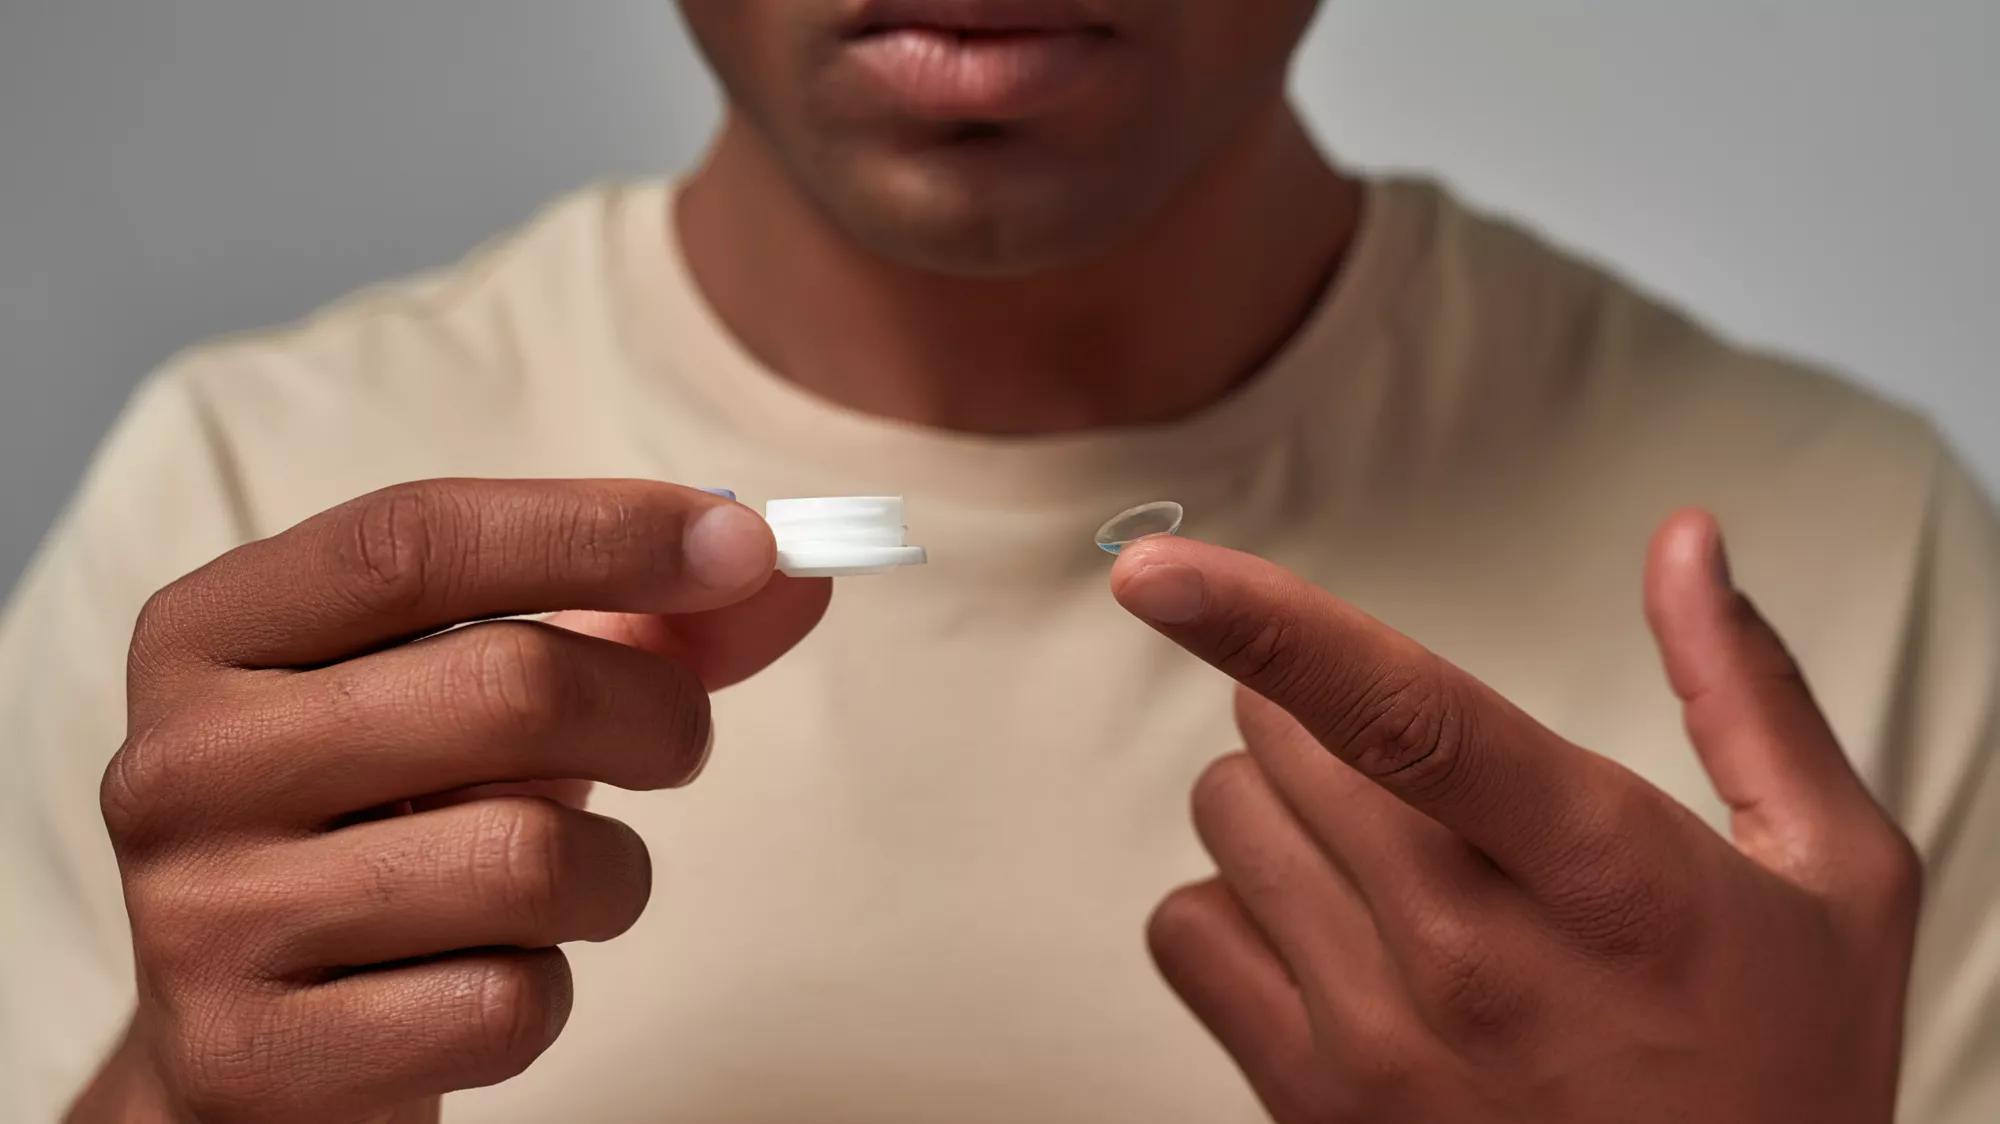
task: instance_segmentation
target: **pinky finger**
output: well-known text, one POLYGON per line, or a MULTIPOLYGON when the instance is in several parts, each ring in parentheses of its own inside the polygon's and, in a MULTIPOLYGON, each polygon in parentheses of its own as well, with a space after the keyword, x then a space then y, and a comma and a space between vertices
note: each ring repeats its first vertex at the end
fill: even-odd
POLYGON ((331 1118, 343 1111, 356 1116, 459 1090, 497 1084, 526 1070, 555 1040, 569 1016, 573 994, 569 965, 559 950, 486 949, 366 971, 321 984, 295 998, 321 1005, 313 1020, 339 1038, 326 1046, 346 1053, 345 1064, 327 1066, 331 1087, 316 1090, 314 1108, 331 1118))
POLYGON ((1149 949, 1168 984, 1227 1051, 1276 1120, 1294 1119, 1313 1074, 1314 1034, 1304 1000, 1280 959, 1226 885, 1215 878, 1176 889, 1158 906, 1147 925, 1149 949))

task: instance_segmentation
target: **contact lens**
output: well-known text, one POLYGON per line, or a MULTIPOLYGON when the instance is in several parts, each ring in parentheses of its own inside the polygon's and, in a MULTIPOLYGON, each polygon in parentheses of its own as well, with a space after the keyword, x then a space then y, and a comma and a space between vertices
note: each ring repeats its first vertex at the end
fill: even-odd
POLYGON ((1182 525, 1184 514, 1183 505, 1172 501, 1157 501, 1136 506, 1120 513, 1104 523, 1096 533, 1095 542, 1098 547, 1108 553, 1116 555, 1133 542, 1150 536, 1176 533, 1182 525))

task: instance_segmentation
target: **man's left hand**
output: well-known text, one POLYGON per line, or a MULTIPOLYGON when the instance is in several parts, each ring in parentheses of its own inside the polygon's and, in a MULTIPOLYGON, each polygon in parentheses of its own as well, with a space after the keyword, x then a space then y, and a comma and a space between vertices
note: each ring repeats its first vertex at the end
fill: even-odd
POLYGON ((1855 775, 1782 643, 1730 580, 1718 529, 1707 514, 1685 511, 1662 526, 1649 556, 1645 606, 1695 749, 1732 817, 1733 843, 1628 769, 1558 736, 1480 682, 1332 595, 1254 557, 1178 538, 1149 539, 1129 549, 1114 569, 1114 594, 1130 611, 1243 684, 1237 714, 1249 751, 1218 760, 1195 786, 1193 818, 1220 876, 1174 892, 1155 913, 1148 936, 1166 979, 1232 1055, 1280 1122, 1693 1121, 1887 1122, 1892 1118, 1904 1003, 1921 877, 1914 851, 1855 775))

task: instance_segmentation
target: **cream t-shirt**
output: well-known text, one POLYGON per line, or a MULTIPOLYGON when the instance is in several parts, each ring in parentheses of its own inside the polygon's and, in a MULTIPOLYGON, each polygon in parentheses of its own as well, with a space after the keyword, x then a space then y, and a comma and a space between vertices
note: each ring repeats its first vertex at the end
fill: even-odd
POLYGON ((149 592, 231 547, 378 486, 432 476, 640 476, 737 489, 749 503, 793 495, 903 493, 929 567, 841 584, 828 619, 794 654, 716 701, 720 748, 698 786, 667 795, 600 792, 593 805, 642 831, 657 864, 652 908, 623 939, 574 947, 575 1011, 562 1040, 522 1078, 446 1100, 449 1119, 501 1121, 1248 1121, 1262 1116, 1232 1065, 1157 979, 1142 946, 1142 920, 1164 891, 1209 870, 1186 820, 1186 789, 1204 762, 1234 747, 1227 683, 1115 608, 1092 529, 1129 503, 1170 497, 1188 506, 1187 533, 1255 551, 1293 567, 1459 662, 1567 736, 1615 757, 1720 823, 1641 619, 1639 579, 1647 534, 1676 505, 1710 505, 1730 532, 1740 578, 1792 643, 1848 750, 1931 864, 1904 1075, 1906 1120, 1954 1124, 2000 1121, 2000 734, 2000 535, 1991 509, 1925 423, 1827 377, 1727 345, 1607 276, 1416 182, 1374 184, 1356 247, 1324 305, 1266 372, 1202 415, 1164 427, 1033 438, 969 437, 862 416, 804 393, 752 360, 716 321, 677 254, 666 185, 612 186, 579 193, 453 270, 361 294, 295 327, 218 342, 175 361, 140 390, 0 623, 0 878, 6 879, 0 978, 0 1117, 47 1118, 82 1083, 117 1032, 132 998, 126 918, 94 799, 101 768, 123 737, 122 660, 134 614, 149 592))

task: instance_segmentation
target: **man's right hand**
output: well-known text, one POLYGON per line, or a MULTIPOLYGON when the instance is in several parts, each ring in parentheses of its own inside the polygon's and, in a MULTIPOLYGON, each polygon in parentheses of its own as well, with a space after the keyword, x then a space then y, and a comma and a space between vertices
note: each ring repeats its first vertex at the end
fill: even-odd
POLYGON ((376 492, 229 554, 156 594, 138 620, 128 668, 128 737, 103 776, 102 808, 121 866, 137 961, 138 1007, 124 1044, 77 1107, 76 1118, 352 1120, 414 1106, 447 1091, 495 1083, 523 1070, 555 1039, 569 1011, 571 984, 559 943, 613 938, 635 922, 650 894, 650 858, 633 829, 565 802, 520 794, 537 782, 599 782, 644 791, 692 781, 712 744, 707 692, 750 675, 795 645, 824 613, 831 585, 773 578, 774 541, 755 512, 703 493, 659 483, 435 481, 376 492), (499 617, 588 609, 577 629, 499 617))

